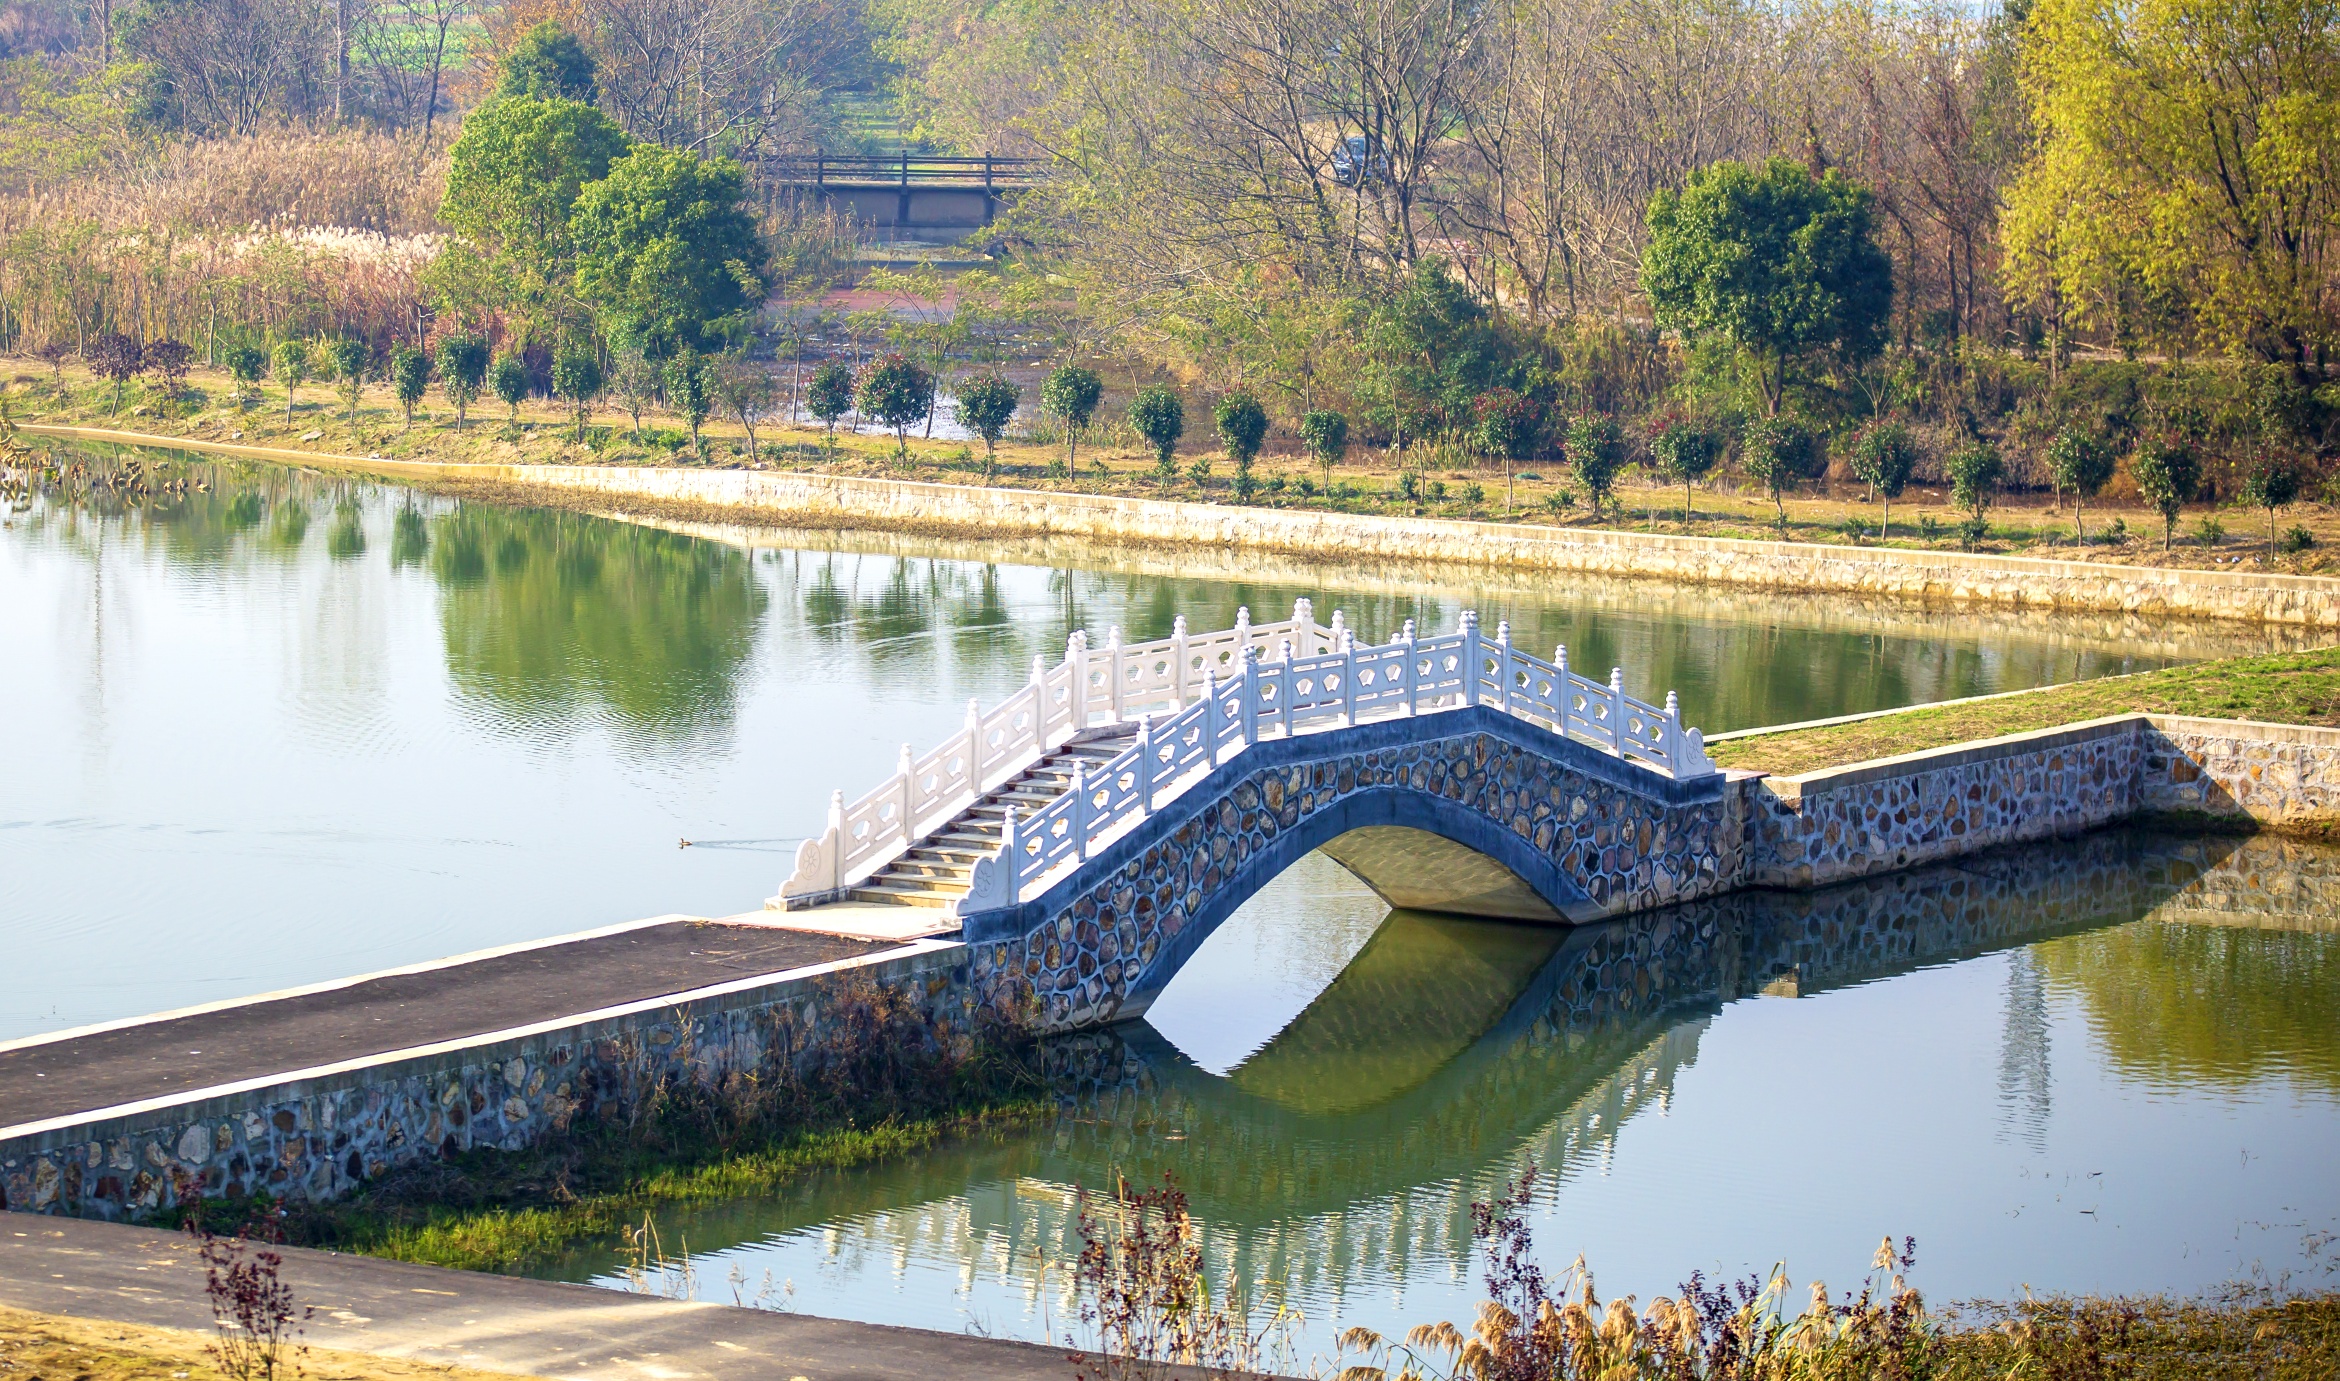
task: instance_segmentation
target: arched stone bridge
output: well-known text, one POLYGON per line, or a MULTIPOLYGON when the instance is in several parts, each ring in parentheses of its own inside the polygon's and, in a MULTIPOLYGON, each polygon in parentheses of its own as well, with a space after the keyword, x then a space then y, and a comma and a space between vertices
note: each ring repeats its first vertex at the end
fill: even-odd
POLYGON ((1321 628, 1303 600, 1288 623, 1191 637, 1183 626, 1162 642, 1089 650, 1077 634, 1056 669, 1035 662, 1031 684, 988 713, 970 704, 966 729, 922 759, 905 746, 895 778, 851 805, 834 796, 828 830, 804 845, 776 905, 930 906, 938 929, 962 930, 979 990, 1053 1030, 1135 1017, 1211 932, 1271 878, 1320 847, 1397 907, 1576 923, 1706 894, 1736 879, 1737 807, 1670 695, 1663 709, 1625 695, 1620 672, 1603 685, 1511 646, 1505 629, 1487 638, 1469 613, 1454 634, 1359 647, 1339 616, 1321 628))

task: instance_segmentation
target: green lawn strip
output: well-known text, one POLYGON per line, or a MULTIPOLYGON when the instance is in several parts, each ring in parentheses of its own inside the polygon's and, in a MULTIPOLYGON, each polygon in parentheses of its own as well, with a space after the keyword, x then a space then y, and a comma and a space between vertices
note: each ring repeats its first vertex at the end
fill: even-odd
POLYGON ((1926 706, 1845 724, 1748 736, 1712 745, 1710 755, 1721 766, 1793 774, 2126 713, 2145 712, 2340 727, 2340 647, 2299 653, 2213 661, 2126 677, 2072 683, 2032 693, 1957 704, 1926 706))
POLYGON ((663 1208, 774 1194, 807 1173, 853 1168, 917 1152, 948 1140, 1027 1125, 1054 1114, 1053 1104, 1033 1100, 1001 1103, 976 1110, 888 1120, 871 1126, 809 1129, 755 1148, 736 1150, 694 1163, 607 1137, 558 1158, 548 1153, 469 1152, 441 1173, 334 1203, 298 1209, 289 1225, 294 1242, 453 1268, 511 1272, 551 1258, 587 1240, 605 1238, 663 1208), (462 1182, 456 1203, 435 1201, 450 1176, 462 1182))

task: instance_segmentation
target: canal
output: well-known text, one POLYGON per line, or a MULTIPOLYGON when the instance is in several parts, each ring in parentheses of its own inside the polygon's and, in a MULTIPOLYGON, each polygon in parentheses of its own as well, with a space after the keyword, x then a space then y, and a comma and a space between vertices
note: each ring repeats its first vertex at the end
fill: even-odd
MULTIPOLYGON (((1292 565, 1245 557, 744 530, 675 531, 569 513, 474 504, 282 469, 85 450, 76 491, 37 496, 0 530, 0 879, 0 1039, 306 983, 666 912, 732 915, 769 896, 835 786, 856 792, 887 769, 901 740, 928 744, 1016 685, 1074 629, 1158 638, 1182 612, 1198 630, 1284 615, 1300 595, 1380 638, 1408 619, 1446 629, 1464 608, 1659 700, 1670 689, 1708 732, 2038 685, 2294 644, 2281 630, 1897 605, 1587 579, 1292 565), (92 482, 133 462, 188 489, 157 498, 92 482)), ((1945 870, 1905 893, 1700 918, 1772 966, 1658 977, 1626 1002, 1556 1014, 1554 993, 1582 989, 1590 936, 1389 913, 1329 861, 1296 868, 1220 931, 1139 1027, 1054 1053, 1063 1119, 681 1220, 707 1299, 742 1291, 810 1312, 1037 1338, 1060 1333, 1074 1187, 1171 1171, 1193 1190, 1219 1271, 1304 1312, 1316 1347, 1338 1326, 1466 1319, 1475 1300, 1466 1211, 1530 1163, 1545 1168, 1530 1211, 1548 1258, 1589 1253, 1607 1292, 1667 1290, 1691 1269, 1855 1272, 1884 1232, 1920 1237, 1921 1283, 1936 1291, 2197 1287, 2252 1269, 2312 1269, 2312 1234, 2340 1224, 2335 1125, 2333 930, 2242 887, 2235 925, 2170 920, 2176 878, 2246 871, 2262 846, 2116 835, 1983 868, 1945 870), (1870 926, 1921 939, 1887 955, 1797 954, 1793 936, 1870 926)), ((574 1279, 612 1279, 608 1243, 548 1269, 574 1279)))

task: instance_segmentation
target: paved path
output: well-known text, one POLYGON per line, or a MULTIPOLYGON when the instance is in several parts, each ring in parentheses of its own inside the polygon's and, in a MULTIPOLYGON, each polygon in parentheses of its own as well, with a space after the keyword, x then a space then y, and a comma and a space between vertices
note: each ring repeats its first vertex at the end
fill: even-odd
MULTIPOLYGON (((698 1378, 775 1378, 782 1381, 866 1381, 943 1378, 953 1381, 1072 1381, 1074 1369, 1060 1348, 624 1294, 593 1287, 533 1281, 300 1249, 284 1249, 283 1275, 298 1305, 313 1307, 302 1341, 313 1345, 490 1370, 587 1381, 694 1381, 698 1378)), ((184 1235, 90 1221, 0 1214, 0 1306, 159 1327, 210 1330, 212 1322, 193 1245, 184 1235)))
POLYGON ((527 946, 518 946, 310 989, 0 1046, 0 1123, 14 1125, 477 1035, 742 978, 832 962, 889 948, 884 942, 795 929, 671 918, 527 946))

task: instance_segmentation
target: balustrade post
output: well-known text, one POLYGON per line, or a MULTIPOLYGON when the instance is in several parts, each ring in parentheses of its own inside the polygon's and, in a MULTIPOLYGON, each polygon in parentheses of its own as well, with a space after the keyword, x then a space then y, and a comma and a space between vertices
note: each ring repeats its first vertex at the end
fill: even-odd
POLYGON ((1137 740, 1137 787, 1141 815, 1150 816, 1153 810, 1153 780, 1156 765, 1152 734, 1152 716, 1149 712, 1141 718, 1141 725, 1137 740))
POLYGON ((832 791, 829 805, 826 835, 832 846, 829 850, 829 891, 834 892, 842 888, 843 856, 847 844, 844 820, 845 805, 842 789, 832 791))
POLYGON ((899 823, 905 842, 912 838, 912 827, 916 789, 913 752, 912 746, 906 742, 900 746, 898 758, 898 773, 902 782, 899 811, 899 823))
POLYGON ((1314 624, 1311 600, 1304 597, 1295 600, 1292 619, 1294 625, 1293 635, 1305 653, 1313 652, 1313 638, 1314 624))
POLYGON ((1171 640, 1172 648, 1172 689, 1175 707, 1182 709, 1185 705, 1188 668, 1188 637, 1187 622, 1184 615, 1179 615, 1174 618, 1171 640))
POLYGON ((1662 746, 1670 771, 1677 777, 1681 776, 1685 757, 1683 752, 1684 732, 1681 722, 1677 692, 1668 691, 1665 703, 1665 722, 1662 730, 1663 740, 1662 746))
POLYGON ((1108 699, 1112 722, 1119 724, 1123 717, 1125 688, 1124 675, 1124 646, 1120 626, 1116 623, 1109 628, 1108 661, 1111 681, 1108 699))
POLYGON ((1558 714, 1555 729, 1564 738, 1568 732, 1568 722, 1572 709, 1574 694, 1574 679, 1568 668, 1567 649, 1565 644, 1558 644, 1555 650, 1554 663, 1556 668, 1555 687, 1558 714))
POLYGON ((1246 646, 1242 652, 1243 661, 1242 682, 1239 692, 1241 727, 1244 743, 1248 746, 1258 742, 1259 672, 1258 648, 1246 646))
POLYGON ((1045 749, 1049 711, 1046 682, 1046 668, 1043 656, 1036 653, 1033 658, 1029 682, 1032 692, 1033 702, 1031 748, 1045 749))
MULTIPOLYGON (((1356 670, 1357 665, 1354 634, 1344 627, 1339 630, 1340 647, 1344 657, 1343 678, 1344 706, 1344 723, 1353 727, 1357 722, 1356 670)), ((1336 610, 1335 619, 1336 626, 1341 623, 1341 614, 1336 610)))
POLYGON ((983 731, 979 700, 970 697, 966 709, 965 730, 968 739, 967 758, 967 777, 970 788, 979 795, 984 785, 983 731))
POLYGON ((1500 705, 1507 714, 1513 710, 1513 683, 1515 679, 1508 620, 1501 620, 1498 627, 1497 636, 1499 669, 1500 705))
POLYGON ((1241 606, 1238 610, 1233 631, 1235 656, 1239 660, 1251 646, 1251 624, 1248 606, 1241 606))
POLYGON ((1016 808, 1010 803, 1006 808, 1002 828, 1003 845, 999 857, 999 865, 1002 875, 1006 904, 1012 906, 1020 902, 1020 871, 1023 855, 1018 835, 1016 808))
POLYGON ((1071 717, 1071 726, 1076 733, 1088 726, 1087 702, 1088 688, 1087 680, 1088 662, 1086 634, 1077 630, 1068 637, 1065 660, 1070 678, 1068 689, 1068 711, 1071 717))
POLYGON ((1217 740, 1219 733, 1217 695, 1218 686, 1214 668, 1205 668, 1202 725, 1202 745, 1207 771, 1217 765, 1217 740))
POLYGON ((1344 635, 1349 632, 1346 622, 1344 610, 1336 609, 1332 617, 1328 632, 1332 648, 1337 651, 1342 645, 1344 635))
POLYGON ((1072 799, 1069 819, 1076 859, 1085 863, 1087 856, 1087 832, 1089 808, 1089 791, 1085 765, 1076 765, 1074 773, 1072 799))
POLYGON ((1625 732, 1627 704, 1623 683, 1621 668, 1613 668, 1609 685, 1610 721, 1613 743, 1613 753, 1620 757, 1625 756, 1625 732))
POLYGON ((1405 621, 1398 641, 1403 645, 1405 650, 1404 675, 1406 690, 1405 712, 1409 717, 1418 713, 1419 685, 1420 681, 1417 650, 1415 646, 1415 621, 1409 618, 1405 621))
POLYGON ((1293 672, 1293 643, 1285 639, 1280 645, 1281 665, 1279 676, 1279 719, 1282 737, 1289 738, 1296 732, 1295 705, 1295 680, 1293 672))
POLYGON ((1479 698, 1479 685, 1482 668, 1481 640, 1476 612, 1466 610, 1461 617, 1462 653, 1459 664, 1463 676, 1461 693, 1464 706, 1477 706, 1479 698))

